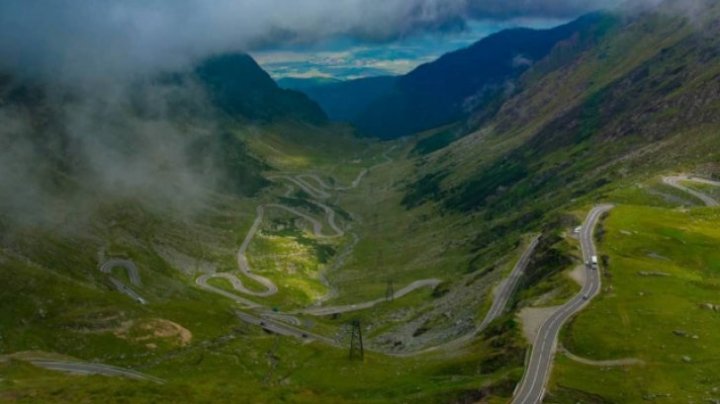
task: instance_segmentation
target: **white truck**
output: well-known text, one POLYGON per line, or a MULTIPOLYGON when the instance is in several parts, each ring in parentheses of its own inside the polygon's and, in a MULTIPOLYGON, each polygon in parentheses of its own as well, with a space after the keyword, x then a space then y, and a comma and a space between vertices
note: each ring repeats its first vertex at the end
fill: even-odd
POLYGON ((591 256, 590 260, 586 261, 586 267, 589 269, 597 269, 598 265, 598 261, 597 256, 593 255, 594 256, 591 256))

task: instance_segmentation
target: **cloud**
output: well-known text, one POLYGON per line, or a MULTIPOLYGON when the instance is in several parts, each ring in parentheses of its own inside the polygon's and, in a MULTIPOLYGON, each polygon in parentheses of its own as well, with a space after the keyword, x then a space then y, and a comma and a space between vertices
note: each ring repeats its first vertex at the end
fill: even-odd
POLYGON ((6 220, 22 224, 45 225, 59 225, 69 220, 80 221, 93 215, 102 204, 120 200, 141 202, 145 208, 163 212, 174 211, 185 213, 194 212, 204 204, 214 188, 224 178, 212 153, 200 154, 194 152, 200 146, 213 145, 218 130, 203 91, 191 82, 156 83, 144 82, 128 86, 104 87, 96 91, 48 89, 37 89, 21 83, 2 83, 1 91, 35 94, 24 101, 0 103, 0 189, 0 223, 6 220))
POLYGON ((424 31, 462 29, 468 18, 508 18, 520 16, 568 17, 593 9, 614 4, 614 0, 289 0, 100 0, 87 1, 66 0, 3 0, 0 4, 0 67, 68 79, 130 76, 153 70, 174 69, 215 53, 230 51, 263 49, 282 43, 307 43, 337 36, 346 36, 366 41, 386 41, 424 31))

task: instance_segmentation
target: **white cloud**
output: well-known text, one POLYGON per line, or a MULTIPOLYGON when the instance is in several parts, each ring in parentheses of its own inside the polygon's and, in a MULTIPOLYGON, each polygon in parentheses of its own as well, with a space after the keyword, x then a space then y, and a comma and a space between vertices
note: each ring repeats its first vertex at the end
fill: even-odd
POLYGON ((506 18, 520 15, 551 16, 568 16, 609 3, 613 0, 291 0, 53 0, 1 0, 0 5, 0 67, 45 74, 54 77, 74 78, 131 75, 157 69, 173 69, 214 53, 262 48, 272 44, 306 43, 341 35, 368 41, 385 41, 421 31, 455 29, 467 18, 506 18))

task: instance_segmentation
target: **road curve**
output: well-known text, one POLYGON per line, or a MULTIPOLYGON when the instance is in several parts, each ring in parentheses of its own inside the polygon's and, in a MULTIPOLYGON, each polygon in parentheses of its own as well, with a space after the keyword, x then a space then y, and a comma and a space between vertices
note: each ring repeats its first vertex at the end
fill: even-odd
MULTIPOLYGON (((414 352, 400 354, 394 353, 388 354, 397 357, 406 357, 419 355, 444 348, 448 348, 460 345, 476 335, 493 320, 502 314, 520 278, 524 272, 539 241, 539 236, 535 236, 523 253, 508 277, 500 286, 492 306, 482 323, 471 333, 445 344, 414 352)), ((260 326, 267 330, 281 335, 292 336, 303 340, 314 339, 330 345, 337 345, 337 342, 329 338, 313 334, 300 328, 287 325, 274 319, 266 313, 259 318, 247 313, 237 312, 239 318, 247 323, 260 326)), ((352 305, 319 307, 313 307, 284 314, 288 319, 277 319, 299 325, 291 314, 304 314, 316 316, 330 315, 366 309, 385 301, 385 299, 377 299, 372 301, 352 305)), ((413 282, 394 294, 394 298, 398 298, 422 287, 436 287, 441 281, 437 279, 427 279, 413 282)))
MULTIPOLYGON (((374 300, 361 303, 344 305, 339 306, 315 307, 308 308, 296 311, 297 314, 306 314, 316 316, 321 316, 344 313, 367 309, 386 301, 386 298, 380 298, 374 300)), ((393 299, 400 298, 418 289, 427 287, 432 289, 442 282, 440 279, 426 279, 415 281, 394 293, 393 299)))
MULTIPOLYGON (((580 292, 549 317, 541 326, 532 345, 531 355, 523 378, 516 388, 512 402, 518 404, 530 404, 541 403, 545 392, 545 386, 552 370, 553 359, 557 346, 558 335, 563 325, 574 315, 584 308, 601 290, 601 278, 600 269, 594 270, 586 268, 586 275, 585 284, 580 292)), ((588 262, 592 256, 597 254, 593 238, 595 228, 602 215, 612 209, 613 205, 601 205, 593 208, 588 215, 582 228, 580 239, 584 262, 588 262)))
POLYGON ((28 359, 27 361, 36 366, 51 370, 59 371, 68 373, 88 375, 89 374, 94 374, 107 376, 124 377, 139 380, 143 380, 152 381, 158 383, 165 383, 162 379, 147 375, 136 371, 103 364, 83 362, 75 362, 44 359, 28 359))
MULTIPOLYGON (((112 269, 117 268, 122 268, 126 270, 129 279, 132 284, 136 286, 141 286, 142 284, 137 266, 130 260, 113 258, 115 259, 110 259, 101 265, 100 271, 109 275, 112 273, 112 269)), ((146 304, 148 302, 136 292, 115 277, 110 276, 109 279, 118 291, 129 296, 134 300, 142 304, 146 304)))
POLYGON ((669 176, 663 177, 663 182, 668 185, 692 195, 704 202, 706 206, 713 207, 720 206, 718 201, 704 193, 685 186, 680 183, 682 181, 687 181, 711 185, 720 186, 720 182, 698 178, 691 177, 687 175, 678 175, 674 176, 669 176))
MULTIPOLYGON (((223 278, 230 282, 234 289, 249 296, 264 297, 276 294, 278 290, 277 286, 269 279, 252 273, 247 259, 246 252, 249 245, 262 223, 265 208, 272 208, 284 210, 305 219, 312 225, 314 235, 319 238, 333 238, 345 236, 345 232, 336 222, 336 212, 325 204, 315 200, 308 200, 325 211, 327 223, 335 234, 322 234, 323 224, 316 219, 294 208, 278 204, 270 204, 257 206, 257 216, 237 253, 237 260, 239 269, 243 274, 259 283, 265 287, 264 291, 259 292, 248 289, 237 276, 231 273, 219 273, 202 275, 196 279, 196 284, 206 290, 227 297, 249 308, 259 308, 263 306, 250 300, 209 284, 208 281, 213 278, 223 278)), ((393 161, 387 154, 395 148, 394 146, 385 151, 383 156, 386 161, 362 170, 348 187, 331 187, 315 174, 289 175, 281 175, 267 178, 272 180, 277 179, 289 181, 285 194, 286 198, 293 192, 293 185, 298 187, 316 199, 328 199, 331 195, 327 190, 349 190, 357 187, 370 170, 393 161), (310 184, 307 179, 314 181, 316 185, 310 184)), ((397 298, 415 289, 406 288, 396 293, 397 298)), ((369 302, 371 307, 379 302, 369 302)), ((340 310, 353 311, 349 307, 340 310)), ((323 301, 331 297, 331 292, 323 301)), ((294 318, 290 316, 289 320, 295 322, 294 318)), ((428 285, 415 285, 416 288, 428 285)), ((434 281, 433 279, 418 282, 434 281)), ((353 244, 357 243, 357 237, 353 244)))
POLYGON ((132 261, 124 259, 110 259, 100 266, 101 272, 105 273, 110 274, 113 268, 119 267, 125 269, 132 284, 137 286, 141 286, 142 284, 138 269, 136 265, 132 261))
POLYGON ((294 184, 311 196, 317 199, 328 199, 331 195, 320 187, 317 187, 309 183, 301 178, 303 176, 298 176, 294 177, 287 175, 268 177, 268 179, 273 180, 279 179, 288 181, 294 184))
POLYGON ((291 182, 298 186, 313 197, 320 199, 325 199, 331 196, 327 191, 346 191, 354 189, 358 187, 366 175, 371 171, 379 167, 393 162, 393 160, 388 154, 398 146, 392 146, 385 151, 382 155, 385 161, 361 170, 353 181, 347 186, 334 186, 327 183, 316 174, 301 174, 294 177, 288 175, 284 175, 268 178, 271 179, 283 179, 291 182), (308 180, 314 181, 316 185, 310 184, 308 180))
POLYGON ((236 255, 239 270, 245 276, 261 284, 266 289, 260 292, 248 289, 238 277, 231 273, 223 273, 205 274, 196 279, 197 284, 207 290, 233 299, 240 303, 250 307, 257 307, 256 303, 220 289, 208 284, 208 280, 214 278, 221 278, 229 281, 234 289, 240 292, 251 296, 262 297, 272 296, 278 292, 278 286, 268 278, 252 273, 246 254, 249 245, 263 221, 265 209, 270 208, 284 210, 300 217, 311 223, 314 235, 319 238, 334 238, 344 236, 344 231, 335 223, 335 211, 323 203, 312 201, 326 212, 328 223, 335 233, 327 235, 323 233, 323 224, 314 218, 294 208, 278 204, 270 204, 258 206, 256 219, 247 234, 236 255))
POLYGON ((208 280, 212 278, 214 274, 206 274, 202 275, 196 279, 196 284, 201 288, 213 293, 221 295, 235 301, 237 303, 245 306, 248 308, 256 308, 263 307, 257 303, 245 298, 229 292, 223 289, 213 286, 208 283, 208 280))

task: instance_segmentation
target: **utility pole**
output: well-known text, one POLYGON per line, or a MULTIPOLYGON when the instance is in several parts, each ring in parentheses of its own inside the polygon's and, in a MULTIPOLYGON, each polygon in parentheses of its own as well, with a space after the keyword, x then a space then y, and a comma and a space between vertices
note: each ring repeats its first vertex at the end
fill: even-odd
POLYGON ((351 327, 352 327, 351 334, 350 346, 349 357, 350 360, 357 360, 364 361, 364 350, 362 336, 361 325, 360 320, 352 320, 351 327))

